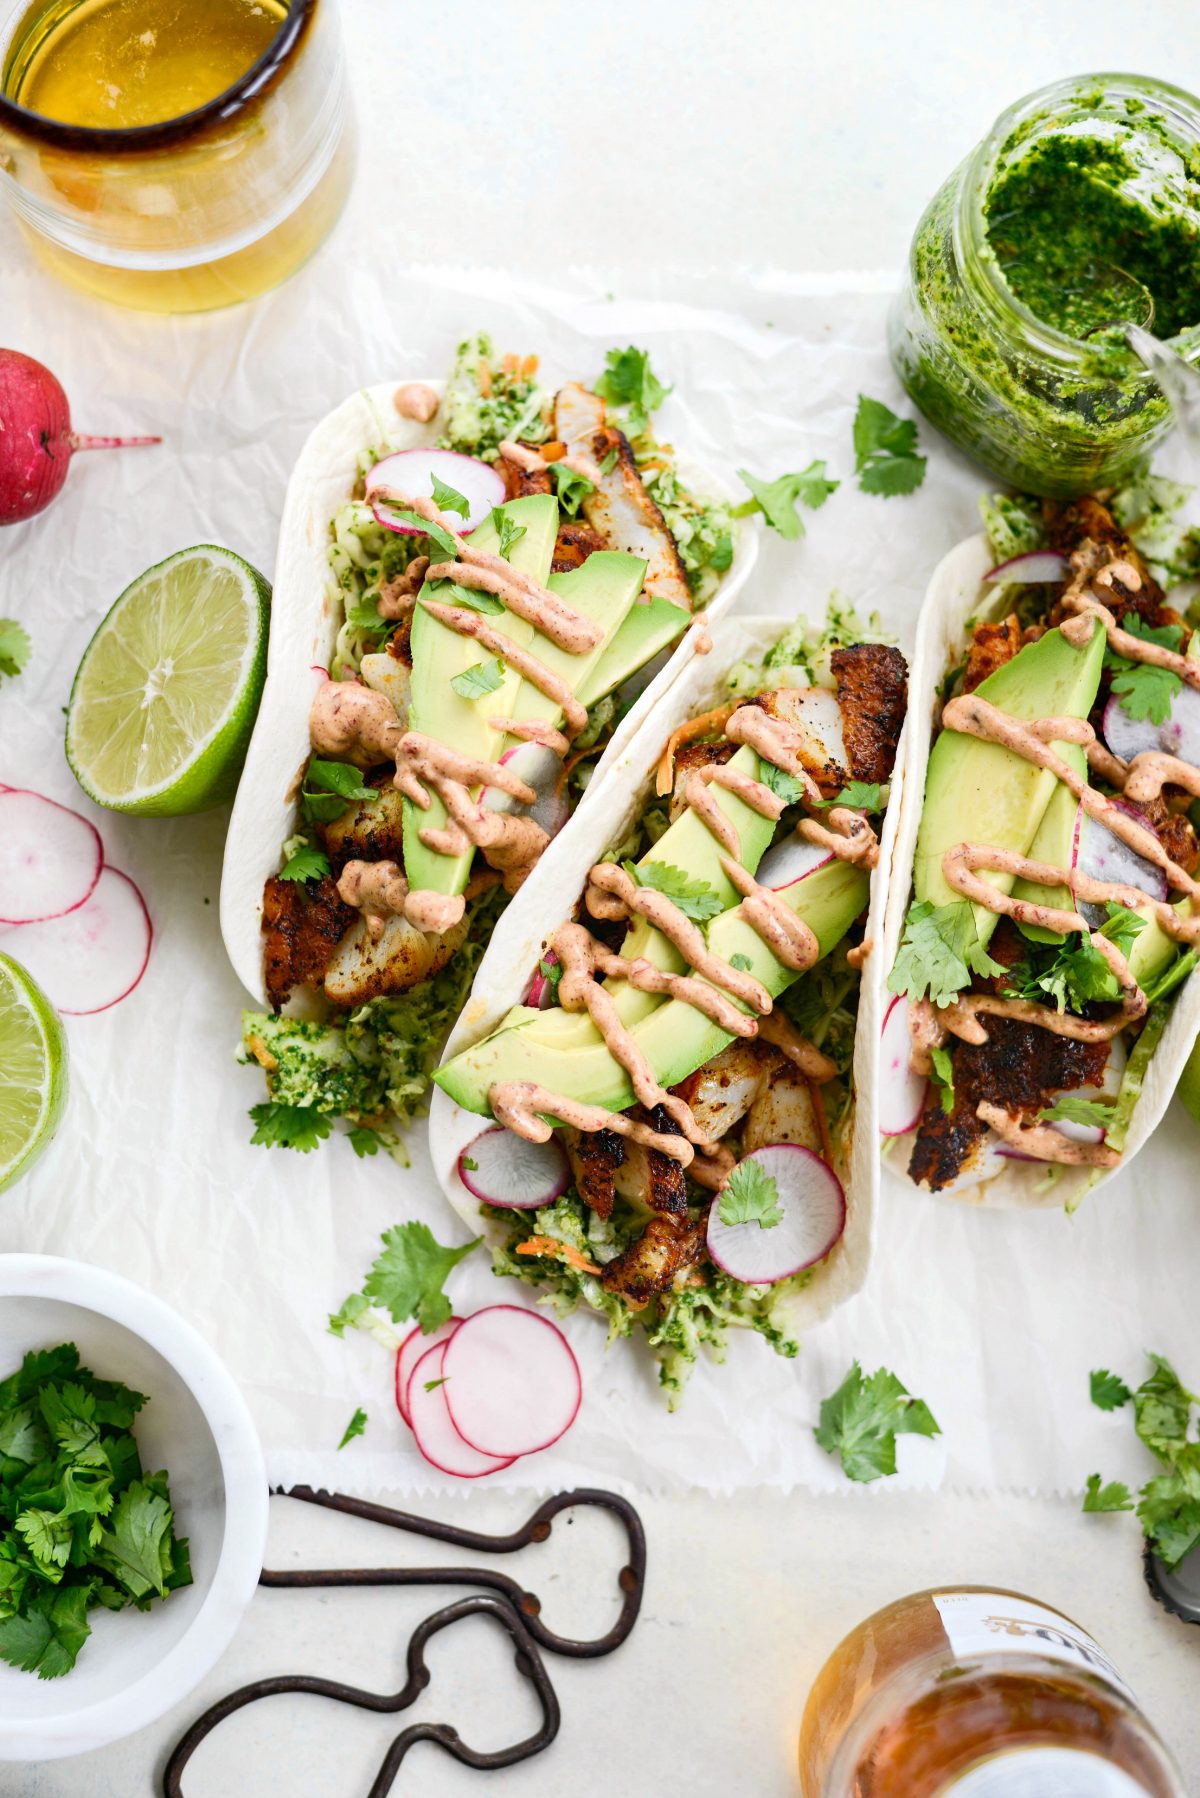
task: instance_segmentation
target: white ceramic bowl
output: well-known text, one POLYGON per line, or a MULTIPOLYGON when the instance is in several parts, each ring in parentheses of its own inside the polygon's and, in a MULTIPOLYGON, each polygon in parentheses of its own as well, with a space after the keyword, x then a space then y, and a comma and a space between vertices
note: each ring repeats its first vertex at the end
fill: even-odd
POLYGON ((189 1538, 194 1583, 142 1612, 131 1607, 115 1614, 98 1607, 90 1613, 92 1633, 71 1673, 46 1682, 0 1663, 0 1761, 34 1761, 76 1754, 111 1743, 152 1722, 189 1694, 225 1651, 255 1590, 262 1565, 267 1526, 268 1492, 260 1445, 245 1401, 228 1372, 201 1336, 162 1301, 118 1275, 46 1255, 0 1255, 0 1378, 15 1370, 25 1352, 71 1340, 96 1376, 122 1382, 150 1397, 134 1426, 144 1468, 168 1471, 178 1533, 189 1538))

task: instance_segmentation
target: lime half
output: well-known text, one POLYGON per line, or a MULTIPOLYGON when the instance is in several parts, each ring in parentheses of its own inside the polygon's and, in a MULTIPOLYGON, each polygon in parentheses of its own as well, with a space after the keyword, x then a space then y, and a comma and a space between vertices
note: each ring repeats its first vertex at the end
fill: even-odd
POLYGON ((0 953, 0 1192, 15 1182, 28 1168, 49 1142, 60 1119, 67 1091, 67 1045, 61 1022, 45 996, 20 965, 0 953))
POLYGON ((92 800, 111 809, 143 815, 175 816, 205 810, 232 796, 258 707, 265 671, 271 588, 261 575, 233 553, 211 545, 184 550, 146 571, 120 596, 96 631, 76 673, 67 714, 66 755, 77 781, 92 800))

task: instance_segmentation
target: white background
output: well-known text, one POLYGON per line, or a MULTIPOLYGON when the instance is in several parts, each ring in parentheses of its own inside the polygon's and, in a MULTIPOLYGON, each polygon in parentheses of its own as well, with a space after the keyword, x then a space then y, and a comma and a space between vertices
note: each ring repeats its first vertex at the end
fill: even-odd
MULTIPOLYGON (((322 257, 329 280, 369 285, 378 237, 414 231, 425 254, 553 277, 563 261, 603 268, 629 297, 672 268, 819 270, 898 267, 923 203, 1004 103, 1045 80, 1087 68, 1136 68, 1200 86, 1200 25, 1182 3, 986 8, 976 5, 644 4, 415 7, 351 0, 347 20, 362 135, 360 181, 347 218, 322 257)), ((551 1669, 564 1701, 564 1733, 548 1756, 495 1781, 516 1794, 589 1793, 604 1785, 638 1794, 685 1783, 696 1793, 788 1794, 794 1730, 807 1680, 842 1631, 875 1605, 921 1584, 958 1579, 1023 1587, 1079 1617, 1109 1648, 1193 1775, 1200 1769, 1200 1734, 1194 1697, 1200 1647, 1144 1597, 1129 1519, 1080 1520, 1067 1503, 877 1492, 840 1498, 762 1495, 644 1501, 652 1555, 646 1619, 625 1651, 610 1663, 551 1669)), ((385 1686, 420 1603, 263 1595, 204 1698, 250 1676, 300 1668, 385 1686)), ((260 1714, 196 1764, 188 1798, 279 1791, 357 1798, 387 1736, 375 1722, 280 1706, 266 1727, 260 1714)), ((76 335, 55 356, 38 331, 40 280, 16 275, 26 255, 7 220, 0 222, 0 340, 37 349, 80 389, 90 364, 103 366, 106 392, 122 392, 112 346, 129 358, 137 333, 98 308, 78 309, 76 335)), ((43 1769, 0 1769, 0 1792, 34 1798, 130 1798, 152 1790, 165 1745, 193 1713, 191 1708, 119 1750, 43 1769)), ((379 1552, 328 1519, 283 1519, 278 1554, 335 1561, 379 1552)), ((476 1712, 467 1671, 456 1676, 448 1646, 446 1705, 427 1697, 417 1714, 454 1720, 482 1747, 504 1740, 513 1718, 476 1712)), ((420 1749, 396 1790, 467 1794, 482 1782, 420 1749)), ((325 407, 308 403, 306 345, 248 343, 244 354, 295 358, 298 429, 325 407)), ((475 1523, 509 1528, 524 1500, 474 1492, 469 1507, 475 1523)), ((265 561, 280 494, 248 495, 265 561)), ((139 1114, 138 1164, 154 1163, 154 1124, 139 1114)), ((215 897, 221 823, 204 822, 215 897)), ((0 543, 0 600, 7 611, 30 598, 7 589, 0 543)), ((1174 1119, 1175 1168, 1186 1166, 1186 1126, 1174 1119)), ((221 396, 207 394, 191 420, 197 433, 221 396)), ((117 1261, 100 1241, 58 1246, 117 1261)), ((176 537, 175 522, 149 519, 147 533, 176 537)))

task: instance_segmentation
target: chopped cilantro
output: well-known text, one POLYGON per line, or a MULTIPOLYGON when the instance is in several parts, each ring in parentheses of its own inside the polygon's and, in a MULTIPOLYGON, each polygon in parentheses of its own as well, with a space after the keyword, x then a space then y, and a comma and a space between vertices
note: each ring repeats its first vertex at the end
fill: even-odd
POLYGON ((814 460, 804 471, 782 474, 772 481, 761 480, 745 469, 738 469, 738 475, 754 497, 735 509, 735 516, 742 516, 760 510, 768 525, 789 541, 804 536, 805 527, 796 506, 800 503, 817 510, 840 485, 839 481, 826 479, 824 460, 814 460))
POLYGON ((446 1375, 442 1377, 431 1379, 424 1382, 424 1390, 428 1393, 433 1391, 446 1383, 446 1375))
POLYGON ((549 464, 551 478, 560 507, 570 517, 577 516, 582 502, 595 490, 595 484, 587 475, 567 467, 561 460, 549 464))
MULTIPOLYGON (((1136 1435, 1165 1470, 1142 1485, 1135 1508, 1144 1534, 1154 1553, 1172 1572, 1200 1541, 1200 1436, 1192 1413, 1200 1398, 1183 1386, 1170 1362, 1160 1355, 1150 1354, 1152 1370, 1133 1395, 1136 1435)), ((1117 1481, 1101 1487, 1099 1474, 1088 1478, 1084 1511, 1129 1509, 1130 1493, 1117 1481)), ((1113 1409, 1127 1401, 1129 1391, 1117 1377, 1101 1370, 1091 1375, 1092 1395, 1098 1404, 1097 1385, 1106 1401, 1101 1408, 1113 1409)))
POLYGON ((291 1105, 273 1101, 267 1101, 250 1108, 249 1114, 256 1125, 250 1143, 257 1145, 292 1149, 306 1153, 316 1148, 320 1142, 330 1135, 332 1126, 328 1116, 311 1105, 291 1105))
POLYGON ((447 560, 454 560, 459 552, 453 535, 440 524, 426 519, 413 510, 383 500, 378 502, 385 508, 389 517, 409 526, 429 539, 447 560))
POLYGON ((932 1048, 931 1056, 933 1081, 939 1088, 939 1098, 942 1111, 946 1115, 952 1115, 955 1104, 955 1095, 952 1052, 945 1045, 932 1048))
POLYGON ((1088 1476, 1082 1510, 1086 1513, 1106 1513, 1134 1510, 1133 1500, 1128 1487, 1124 1483, 1115 1481, 1102 1485, 1100 1473, 1094 1473, 1088 1476))
POLYGON ((500 505, 492 509, 491 519, 499 538, 499 555, 506 559, 510 559, 510 552, 515 545, 527 533, 527 526, 516 524, 500 505))
POLYGON ((907 1432, 933 1437, 941 1432, 925 1402, 912 1396, 893 1373, 882 1367, 866 1378, 856 1360, 838 1389, 821 1403, 819 1424, 813 1432, 820 1447, 830 1454, 839 1454, 845 1474, 854 1481, 867 1482, 896 1473, 896 1436, 907 1432))
POLYGON ((497 690, 502 684, 505 673, 505 664, 498 658, 491 658, 486 661, 475 663, 459 674, 451 677, 450 685, 461 698, 471 700, 485 696, 497 690))
POLYGON ((787 804, 799 803, 805 796, 806 789, 803 782, 796 776, 760 758, 760 779, 773 793, 787 804))
POLYGON ((900 418, 881 402, 860 394, 853 429, 855 459, 860 489, 867 493, 886 497, 911 493, 921 485, 925 476, 927 458, 917 453, 918 432, 914 421, 900 418))
POLYGON ((279 873, 279 879, 297 882, 322 879, 331 873, 331 864, 327 855, 320 849, 304 842, 288 859, 279 873))
POLYGON ((752 958, 741 952, 737 952, 730 959, 730 965, 735 971, 746 972, 751 970, 753 966, 752 958))
POLYGON ((1097 1125, 1104 1127, 1112 1120, 1114 1101, 1102 1099, 1088 1099, 1065 1093, 1054 1104, 1041 1110, 1038 1115, 1042 1120, 1050 1122, 1066 1121, 1084 1125, 1097 1125))
POLYGON ((468 588, 450 580, 439 580, 428 584, 423 593, 427 592, 441 603, 448 603, 487 615, 498 615, 505 610, 501 601, 489 592, 468 588))
MULTIPOLYGON (((1130 661, 1108 649, 1105 656, 1106 667, 1115 670, 1111 691, 1118 697, 1122 709, 1132 720, 1162 725, 1170 718, 1172 704, 1182 687, 1182 678, 1174 671, 1143 662, 1130 661)), ((1135 613, 1126 613, 1121 628, 1142 641, 1179 652, 1183 636, 1182 626, 1176 625, 1153 627, 1147 624, 1135 613)))
POLYGON ((359 769, 343 762, 314 759, 309 762, 306 778, 306 786, 335 794, 346 800, 377 801, 379 797, 379 790, 365 784, 359 769))
POLYGON ((719 914, 723 908, 720 898, 708 881, 692 878, 675 866, 650 860, 639 865, 627 860, 622 864, 625 871, 638 885, 656 890, 670 898, 685 916, 695 922, 702 923, 719 914))
POLYGON ((361 1407, 356 1409, 347 1426, 338 1445, 338 1451, 345 1448, 350 1442, 364 1434, 368 1420, 368 1414, 361 1407))
MULTIPOLYGON (((1008 995, 1040 1002, 1052 1002, 1060 1013, 1068 1009, 1078 1013, 1089 1003, 1115 1000, 1120 996, 1117 978, 1089 936, 1081 936, 1056 946, 1032 946, 1026 959, 1009 970, 1008 995)), ((1099 933, 1115 943, 1121 954, 1127 956, 1137 936, 1147 925, 1138 914, 1114 902, 1107 903, 1108 917, 1099 933)))
POLYGON ((937 1007, 950 1005, 958 993, 970 984, 972 973, 984 978, 1003 971, 979 941, 973 910, 967 901, 957 901, 938 907, 924 901, 911 904, 906 920, 903 939, 888 982, 889 990, 917 999, 928 996, 937 1007))
POLYGON ((651 415, 672 390, 661 383, 650 368, 649 352, 630 346, 623 350, 610 350, 606 356, 606 369, 594 384, 594 391, 612 406, 629 406, 626 424, 629 436, 636 437, 646 430, 651 415))
POLYGON ((380 1145, 379 1133, 373 1128, 363 1125, 356 1125, 348 1131, 348 1139, 355 1154, 359 1159, 373 1156, 378 1152, 380 1145))
POLYGON ((613 446, 606 453, 600 461, 598 465, 602 474, 606 475, 610 473, 619 459, 620 451, 617 446, 613 446))
POLYGON ((27 663, 31 650, 31 643, 28 633, 17 621, 0 617, 0 677, 14 677, 19 674, 27 663))
POLYGON ((763 1229, 774 1228, 782 1222, 784 1213, 780 1201, 777 1182, 754 1157, 749 1157, 735 1167, 721 1193, 718 1202, 718 1213, 721 1222, 730 1226, 756 1222, 763 1229))
POLYGON ((451 1317, 451 1306, 442 1288, 450 1272, 482 1239, 477 1238, 458 1248, 439 1244, 426 1224, 410 1221, 387 1230, 382 1236, 383 1250, 372 1265, 360 1293, 350 1296, 329 1323, 335 1334, 341 1334, 347 1324, 357 1323, 372 1303, 386 1309, 397 1324, 415 1316, 423 1332, 430 1333, 451 1317))
MULTIPOLYGON (((436 473, 431 473, 432 490, 431 498, 441 512, 454 512, 464 520, 468 519, 470 511, 469 502, 462 493, 440 480, 436 473)), ((427 528, 426 535, 431 534, 427 528)))
POLYGON ((550 984, 553 993, 556 997, 563 972, 562 964, 556 956, 552 960, 544 958, 538 961, 539 971, 550 984))
POLYGON ((1092 1403, 1102 1410, 1108 1412, 1121 1408, 1133 1398, 1132 1392, 1121 1378, 1105 1369, 1091 1370, 1089 1377, 1089 1390, 1092 1403))
POLYGON ((881 784, 852 781, 832 799, 818 802, 822 809, 837 805, 870 812, 878 812, 882 809, 881 784))

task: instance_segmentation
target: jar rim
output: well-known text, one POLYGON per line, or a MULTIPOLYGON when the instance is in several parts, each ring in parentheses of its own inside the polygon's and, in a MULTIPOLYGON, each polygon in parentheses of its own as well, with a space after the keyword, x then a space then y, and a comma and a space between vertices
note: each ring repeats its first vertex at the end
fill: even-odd
MULTIPOLYGON (((1190 136, 1200 151, 1200 99, 1186 90, 1153 77, 1112 71, 1061 78, 1023 96, 1003 111, 966 162, 960 196, 952 221, 955 256, 961 269, 973 271, 978 293, 989 310, 993 326, 1011 338, 1019 333, 1022 343, 1049 361, 1077 369, 1089 352, 1087 344, 1042 320, 1011 290, 994 256, 987 253, 986 193, 1002 151, 1016 128, 1039 113, 1099 90, 1105 100, 1129 98, 1147 103, 1190 136)), ((1116 353, 1126 359, 1133 378, 1153 384, 1153 378, 1130 348, 1116 353)), ((1200 350, 1199 321, 1168 341, 1200 350)))
POLYGON ((16 103, 0 92, 0 124, 60 149, 97 154, 130 154, 170 147, 211 126, 231 120, 275 83, 291 60, 315 12, 319 0, 288 0, 287 14, 264 51, 236 81, 201 106, 172 118, 136 127, 95 127, 64 123, 16 103))

